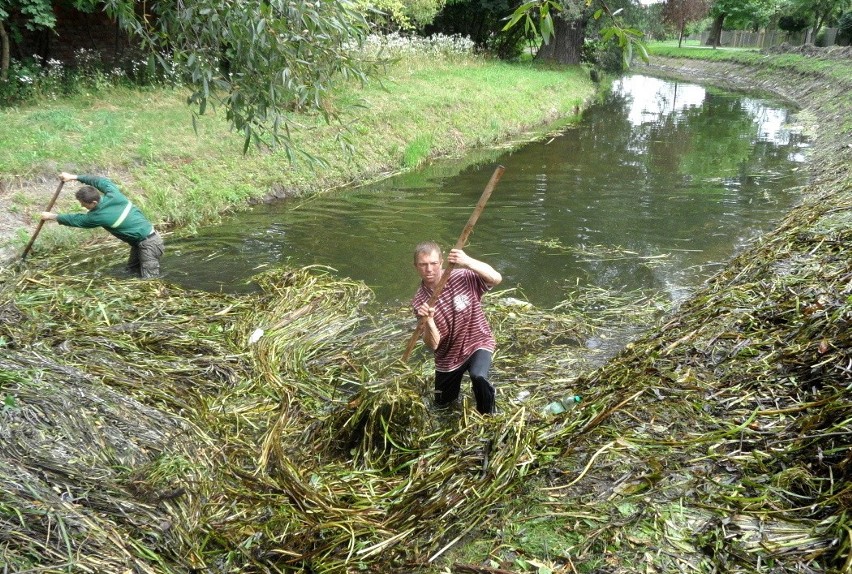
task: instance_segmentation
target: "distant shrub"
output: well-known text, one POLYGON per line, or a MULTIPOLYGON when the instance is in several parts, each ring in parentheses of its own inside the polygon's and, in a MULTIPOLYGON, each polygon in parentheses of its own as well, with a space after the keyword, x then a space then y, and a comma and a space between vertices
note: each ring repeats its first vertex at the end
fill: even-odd
POLYGON ((588 38, 584 41, 582 56, 583 61, 596 68, 610 72, 617 73, 624 71, 624 66, 623 55, 621 50, 615 42, 604 42, 599 39, 593 40, 588 38))
POLYGON ((778 27, 782 31, 794 33, 800 32, 809 26, 808 22, 804 17, 793 15, 784 15, 779 18, 778 27))

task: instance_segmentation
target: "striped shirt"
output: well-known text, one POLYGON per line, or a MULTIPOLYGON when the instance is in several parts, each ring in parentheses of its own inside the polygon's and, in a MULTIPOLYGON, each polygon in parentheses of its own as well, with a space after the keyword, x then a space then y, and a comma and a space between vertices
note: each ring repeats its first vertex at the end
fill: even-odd
MULTIPOLYGON (((496 346, 494 338, 481 306, 481 298, 490 288, 481 277, 472 271, 465 269, 453 269, 449 278, 435 305, 434 321, 442 338, 435 352, 435 367, 437 371, 448 372, 459 368, 476 350, 485 349, 493 352, 496 346)), ((432 291, 422 284, 412 300, 412 305, 415 310, 422 304, 428 302, 432 295, 432 291)))

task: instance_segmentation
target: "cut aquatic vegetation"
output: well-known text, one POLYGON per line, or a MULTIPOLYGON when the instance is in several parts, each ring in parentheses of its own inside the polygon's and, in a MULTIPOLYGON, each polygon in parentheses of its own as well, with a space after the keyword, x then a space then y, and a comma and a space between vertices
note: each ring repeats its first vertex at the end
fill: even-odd
MULTIPOLYGON (((72 274, 60 257, 3 274, 0 286, 0 436, 0 560, 10 571, 183 573, 193 571, 260 573, 303 572, 497 573, 502 572, 848 572, 852 566, 849 515, 852 364, 852 192, 848 132, 851 86, 805 76, 771 80, 823 120, 810 163, 812 177, 798 205, 775 231, 758 239, 676 309, 661 308, 653 296, 589 292, 567 285, 564 303, 546 311, 494 292, 485 303, 499 345, 494 370, 501 413, 483 419, 468 406, 437 413, 430 404, 431 367, 423 354, 407 365, 397 360, 414 320, 404 307, 373 317, 368 289, 322 268, 278 269, 256 277, 257 292, 245 295, 197 293, 159 282, 124 281, 104 273, 72 274), (590 342, 632 327, 644 329, 615 354, 590 342), (546 407, 556 401, 569 408, 558 414, 546 407), (266 331, 254 344, 247 341, 259 326, 266 331)), ((762 87, 772 71, 735 68, 744 85, 762 87)), ((703 69, 696 62, 658 61, 657 73, 703 69)), ((729 68, 705 67, 709 78, 729 68)))
POLYGON ((526 390, 522 400, 505 395, 503 413, 487 419, 464 408, 436 414, 429 401, 431 372, 422 360, 412 369, 397 359, 413 322, 406 310, 379 321, 365 313, 372 294, 361 284, 334 278, 323 268, 272 271, 256 277, 259 293, 243 296, 190 292, 160 283, 60 275, 57 269, 31 270, 7 279, 2 294, 4 354, 2 392, 6 397, 2 470, 4 522, 18 534, 4 545, 3 561, 20 571, 38 564, 58 572, 67 561, 81 569, 179 572, 224 563, 231 569, 340 571, 354 564, 411 568, 441 553, 504 506, 536 469, 540 449, 577 428, 589 414, 556 425, 543 407, 553 399, 549 373, 573 371, 589 360, 581 341, 600 328, 580 315, 548 312, 492 296, 487 308, 507 349, 496 377, 512 377, 512 392, 526 390), (252 345, 246 344, 254 326, 276 324, 252 345), (56 538, 49 536, 50 524, 67 525, 56 538), (533 330, 546 322, 547 333, 533 330))

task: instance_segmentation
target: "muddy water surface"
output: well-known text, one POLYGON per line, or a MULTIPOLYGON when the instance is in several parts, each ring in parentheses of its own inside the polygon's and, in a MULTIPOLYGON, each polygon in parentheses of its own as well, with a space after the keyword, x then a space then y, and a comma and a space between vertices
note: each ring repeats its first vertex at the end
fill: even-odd
POLYGON ((790 126, 793 112, 776 103, 690 84, 634 75, 618 81, 604 101, 585 111, 582 123, 513 150, 481 152, 462 161, 440 161, 422 170, 363 187, 257 207, 204 230, 196 237, 170 242, 163 263, 166 280, 205 290, 238 292, 251 289, 250 275, 280 264, 328 266, 373 288, 379 304, 395 305, 408 299, 418 283, 411 262, 412 246, 422 239, 435 239, 449 248, 455 242, 497 164, 507 169, 470 238, 468 252, 493 264, 504 275, 503 287, 539 306, 553 306, 578 285, 620 289, 653 289, 679 301, 751 239, 775 226, 797 198, 796 186, 804 184, 806 139, 790 126))

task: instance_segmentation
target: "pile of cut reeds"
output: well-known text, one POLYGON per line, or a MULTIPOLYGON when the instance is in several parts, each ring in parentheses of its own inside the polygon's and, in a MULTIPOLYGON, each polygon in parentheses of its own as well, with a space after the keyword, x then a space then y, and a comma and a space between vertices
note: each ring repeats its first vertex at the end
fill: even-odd
MULTIPOLYGON (((369 315, 370 290, 319 267, 275 270, 255 277, 260 292, 244 295, 197 293, 156 281, 117 280, 106 275, 64 276, 58 269, 33 268, 4 277, 0 295, 3 412, 0 457, 2 560, 13 572, 39 566, 40 571, 259 572, 431 571, 468 539, 499 537, 503 524, 543 518, 529 508, 548 508, 543 519, 568 521, 579 543, 549 553, 551 570, 625 564, 634 559, 664 570, 772 560, 798 565, 835 564, 843 551, 841 507, 849 490, 839 481, 849 414, 843 383, 847 378, 849 300, 826 295, 848 289, 846 236, 819 238, 811 259, 781 263, 790 273, 818 274, 826 293, 806 293, 822 307, 810 313, 792 275, 775 286, 764 282, 771 260, 741 260, 736 277, 720 276, 654 334, 644 336, 603 365, 636 331, 656 321, 666 304, 648 295, 573 288, 557 308, 542 311, 503 293, 486 296, 486 309, 499 342, 492 376, 498 388, 498 415, 482 417, 466 402, 448 410, 435 409, 431 401, 432 363, 421 348, 406 365, 398 359, 414 324, 410 309, 390 309, 379 318, 369 315), (793 334, 789 351, 778 351, 778 339, 793 334), (564 399, 576 393, 583 400, 572 408, 564 399), (821 448, 819 465, 808 453, 821 448), (780 360, 780 369, 760 368, 780 360)), ((454 571, 477 571, 472 564, 457 564, 454 571)))
MULTIPOLYGON (((2 467, 4 532, 3 561, 17 571, 39 564, 44 572, 214 569, 224 571, 340 571, 350 567, 421 568, 498 512, 534 469, 542 436, 555 432, 543 405, 569 391, 561 389, 580 365, 591 363, 583 341, 599 327, 569 314, 546 312, 495 299, 488 310, 507 352, 499 358, 495 376, 503 406, 499 415, 483 418, 467 407, 436 412, 431 403, 431 364, 421 352, 409 366, 398 360, 413 323, 410 311, 397 308, 379 322, 365 313, 372 294, 362 284, 334 278, 323 268, 277 270, 257 277, 260 293, 241 296, 192 292, 158 281, 119 280, 106 275, 64 276, 56 269, 31 269, 4 278, 0 308, 5 318, 0 334, 4 346, 2 467)), ((563 435, 582 424, 579 417, 559 429, 563 435)))
POLYGON ((637 340, 605 366, 577 381, 578 388, 605 399, 598 415, 572 435, 557 436, 564 475, 550 484, 552 512, 577 517, 579 543, 565 550, 574 562, 603 557, 613 572, 635 572, 640 564, 649 571, 846 572, 852 567, 849 507, 852 496, 852 201, 852 189, 816 196, 795 210, 780 227, 731 263, 658 328, 637 340), (577 472, 577 458, 588 460, 583 472, 577 472))

